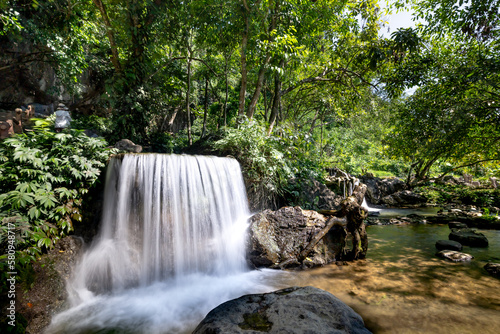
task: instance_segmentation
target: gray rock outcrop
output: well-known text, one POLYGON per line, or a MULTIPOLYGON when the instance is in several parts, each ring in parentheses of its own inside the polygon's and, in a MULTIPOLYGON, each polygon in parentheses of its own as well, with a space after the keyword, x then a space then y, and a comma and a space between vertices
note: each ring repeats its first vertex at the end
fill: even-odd
POLYGON ((345 333, 358 334, 367 334, 371 333, 364 325, 363 319, 352 309, 330 293, 313 287, 292 287, 270 293, 247 295, 226 302, 213 309, 197 327, 192 334, 211 334, 236 333, 256 334, 264 332, 272 334, 282 333, 293 334, 341 334, 345 333))
POLYGON ((360 177, 360 181, 367 185, 366 198, 368 203, 376 205, 384 205, 394 207, 421 205, 427 202, 427 198, 408 189, 406 183, 400 179, 396 178, 379 178, 369 174, 360 177))
POLYGON ((142 152, 142 146, 134 144, 133 142, 128 139, 122 139, 115 144, 115 148, 119 149, 120 150, 129 152, 134 153, 138 153, 142 152))
POLYGON ((424 197, 409 190, 403 190, 384 197, 380 200, 380 203, 391 206, 397 206, 412 205, 426 203, 427 199, 424 197))

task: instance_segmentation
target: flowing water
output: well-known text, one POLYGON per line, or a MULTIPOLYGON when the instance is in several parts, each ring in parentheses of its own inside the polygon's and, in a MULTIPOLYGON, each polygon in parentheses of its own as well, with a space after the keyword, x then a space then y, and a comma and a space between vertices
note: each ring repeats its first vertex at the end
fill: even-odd
POLYGON ((71 308, 55 317, 47 333, 89 334, 94 333, 190 333, 209 311, 221 303, 244 294, 265 292, 289 286, 314 286, 331 292, 352 307, 363 317, 368 328, 375 333, 482 333, 500 333, 500 280, 489 276, 481 267, 488 261, 500 262, 500 231, 482 231, 490 239, 490 247, 486 249, 464 247, 464 251, 476 256, 472 263, 450 263, 435 257, 434 242, 439 239, 447 239, 448 226, 426 225, 388 226, 371 226, 367 228, 370 244, 367 259, 340 266, 334 264, 303 272, 262 270, 253 272, 247 268, 244 256, 245 232, 249 215, 245 190, 238 163, 234 159, 223 158, 149 154, 145 155, 128 155, 111 160, 106 186, 102 229, 77 266, 74 277, 68 284, 71 308))
POLYGON ((245 232, 249 215, 246 193, 239 165, 235 159, 197 156, 144 154, 119 156, 110 161, 106 183, 102 229, 74 272, 74 279, 67 284, 72 308, 54 317, 48 333, 181 333, 190 331, 212 308, 225 301, 249 293, 269 291, 271 287, 257 282, 267 281, 267 276, 275 274, 270 271, 249 271, 245 259, 245 232))

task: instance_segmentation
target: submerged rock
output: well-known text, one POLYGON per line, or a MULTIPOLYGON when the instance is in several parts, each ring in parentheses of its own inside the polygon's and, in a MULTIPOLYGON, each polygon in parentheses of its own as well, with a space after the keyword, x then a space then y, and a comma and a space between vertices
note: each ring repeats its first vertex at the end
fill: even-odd
POLYGON ((269 293, 248 295, 226 302, 213 309, 197 327, 192 334, 254 333, 265 332, 273 334, 277 333, 300 334, 305 333, 340 334, 344 333, 359 334, 366 334, 371 333, 364 325, 363 319, 347 305, 331 294, 323 290, 312 287, 292 287, 269 293))
POLYGON ((464 245, 475 247, 488 247, 488 240, 484 234, 468 228, 464 228, 460 229, 452 229, 452 231, 449 235, 449 240, 456 241, 464 245))
POLYGON ((451 240, 438 240, 435 245, 438 250, 446 250, 461 251, 463 247, 461 243, 451 240))
POLYGON ((493 263, 489 262, 491 263, 487 263, 484 267, 485 270, 493 276, 499 278, 500 278, 500 263, 493 263))
POLYGON ((448 260, 454 262, 464 262, 472 260, 474 258, 472 255, 456 251, 448 250, 445 250, 441 251, 436 254, 437 256, 448 260))

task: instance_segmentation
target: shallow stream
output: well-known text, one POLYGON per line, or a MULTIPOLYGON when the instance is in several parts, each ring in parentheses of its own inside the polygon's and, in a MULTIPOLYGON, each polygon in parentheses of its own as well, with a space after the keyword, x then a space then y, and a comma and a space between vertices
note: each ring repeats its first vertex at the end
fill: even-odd
POLYGON ((222 302, 250 293, 260 293, 290 286, 313 286, 329 291, 350 306, 362 316, 367 327, 375 334, 389 333, 470 334, 500 334, 500 280, 489 276, 482 268, 487 261, 500 262, 500 231, 482 230, 490 242, 489 248, 476 248, 464 247, 464 251, 476 257, 471 263, 451 263, 436 257, 435 240, 448 238, 449 230, 446 225, 385 225, 367 227, 370 243, 367 259, 340 266, 335 264, 306 271, 280 271, 268 270, 254 271, 223 277, 199 274, 184 277, 183 281, 167 281, 110 295, 98 296, 79 306, 59 315, 48 333, 190 333, 208 312, 222 302))
POLYGON ((363 318, 368 328, 375 333, 388 333, 477 334, 500 333, 500 280, 488 275, 483 267, 488 261, 500 263, 500 231, 488 230, 481 230, 489 240, 490 244, 489 248, 478 248, 464 247, 463 252, 473 255, 475 259, 469 263, 452 263, 436 257, 435 242, 440 239, 448 239, 449 230, 446 225, 392 225, 388 226, 371 226, 367 228, 370 242, 367 259, 341 266, 335 264, 303 272, 290 272, 285 275, 277 275, 275 284, 276 288, 293 285, 304 286, 310 285, 329 291, 357 311, 363 318))

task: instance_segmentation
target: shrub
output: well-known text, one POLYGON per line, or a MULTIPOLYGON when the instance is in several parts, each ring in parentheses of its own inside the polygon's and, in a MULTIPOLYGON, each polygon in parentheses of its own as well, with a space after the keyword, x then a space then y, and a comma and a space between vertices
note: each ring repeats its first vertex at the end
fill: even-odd
MULTIPOLYGON (((81 130, 66 130, 58 134, 52 131, 53 125, 50 120, 35 120, 35 125, 32 131, 16 135, 0 142, 0 219, 1 223, 0 236, 0 266, 3 273, 14 270, 7 270, 8 235, 15 235, 16 267, 19 272, 44 251, 53 247, 56 241, 70 232, 73 228, 72 222, 81 220, 80 207, 82 197, 96 181, 109 156, 114 151, 106 148, 106 143, 103 139, 87 137, 81 130)), ((2 285, 6 280, 2 278, 2 285)))
POLYGON ((243 172, 249 186, 249 194, 257 196, 256 200, 263 207, 273 207, 280 196, 283 195, 284 188, 289 178, 293 177, 293 173, 290 167, 289 162, 278 148, 278 143, 273 136, 267 136, 265 127, 254 121, 255 122, 243 122, 238 129, 230 128, 226 128, 221 139, 217 140, 213 144, 214 149, 234 156, 241 163, 243 172))

